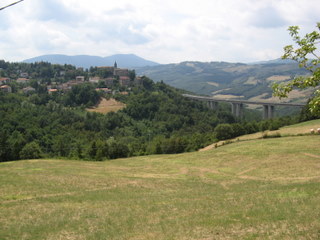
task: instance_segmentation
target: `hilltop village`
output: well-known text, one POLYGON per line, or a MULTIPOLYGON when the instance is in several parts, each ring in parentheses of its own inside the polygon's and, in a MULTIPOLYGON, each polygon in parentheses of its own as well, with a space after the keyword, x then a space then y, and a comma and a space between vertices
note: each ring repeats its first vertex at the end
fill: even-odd
MULTIPOLYGON (((105 87, 96 88, 96 90, 103 91, 107 93, 111 93, 114 86, 119 86, 123 88, 129 88, 135 86, 141 85, 141 77, 136 77, 134 73, 130 72, 130 69, 118 68, 116 61, 113 67, 109 66, 97 67, 99 74, 94 75, 87 78, 87 80, 85 76, 76 76, 75 80, 71 80, 65 83, 60 84, 53 82, 50 86, 49 84, 47 88, 49 92, 53 92, 61 90, 66 91, 70 90, 73 86, 87 82, 103 85, 105 87)), ((63 71, 61 74, 64 75, 63 71)))
POLYGON ((135 75, 135 71, 124 68, 119 68, 116 61, 113 66, 91 67, 90 69, 76 68, 70 65, 52 65, 49 63, 40 63, 30 64, 31 68, 26 69, 26 64, 17 64, 16 69, 7 69, 4 62, 0 64, 0 91, 10 93, 18 89, 25 93, 35 92, 38 85, 46 86, 46 91, 51 94, 55 92, 65 92, 70 90, 74 86, 85 83, 91 83, 95 85, 97 91, 102 91, 109 94, 117 92, 123 92, 130 90, 132 87, 142 85, 142 78, 135 75), (43 66, 47 67, 47 71, 43 71, 43 66), (37 70, 40 65, 41 70, 39 73, 37 70))

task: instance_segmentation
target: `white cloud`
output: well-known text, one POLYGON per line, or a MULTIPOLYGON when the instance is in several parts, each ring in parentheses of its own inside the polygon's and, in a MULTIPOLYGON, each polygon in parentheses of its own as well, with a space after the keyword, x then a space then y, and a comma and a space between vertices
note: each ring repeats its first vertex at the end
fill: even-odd
POLYGON ((280 27, 285 26, 287 22, 285 20, 277 10, 273 7, 269 7, 262 8, 254 12, 251 20, 253 25, 260 28, 276 28, 280 27))
MULTIPOLYGON (((214 0, 200 0, 196 1, 186 0, 171 1, 167 0, 138 0, 133 2, 128 0, 109 1, 93 0, 89 1, 81 0, 26 0, 19 4, 0 12, 0 33, 2 37, 0 43, 0 58, 12 61, 21 60, 43 54, 56 53, 73 55, 82 54, 105 56, 117 53, 133 53, 148 59, 163 63, 178 62, 186 60, 213 61, 233 61, 237 62, 265 60, 280 57, 282 53, 283 46, 290 43, 290 38, 286 30, 289 25, 300 25, 304 32, 314 29, 320 11, 320 7, 317 0, 302 1, 298 0, 214 0)), ((12 1, 6 0, 0 3, 4 5, 12 1)))

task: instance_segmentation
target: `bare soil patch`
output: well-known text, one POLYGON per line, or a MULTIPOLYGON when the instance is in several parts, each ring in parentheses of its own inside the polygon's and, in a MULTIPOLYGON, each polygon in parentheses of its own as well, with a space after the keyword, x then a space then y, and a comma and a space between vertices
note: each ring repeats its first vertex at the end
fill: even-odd
POLYGON ((96 112, 105 114, 109 112, 116 112, 122 109, 126 106, 125 104, 118 101, 112 98, 108 100, 104 98, 102 98, 102 99, 96 107, 87 109, 87 111, 92 112, 96 112))

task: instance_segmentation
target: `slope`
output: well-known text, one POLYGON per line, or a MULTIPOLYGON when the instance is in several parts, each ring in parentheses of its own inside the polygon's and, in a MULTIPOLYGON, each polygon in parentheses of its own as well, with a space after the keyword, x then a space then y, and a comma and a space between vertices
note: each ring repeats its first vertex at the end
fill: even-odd
POLYGON ((106 57, 93 56, 85 55, 70 56, 59 54, 54 54, 50 55, 45 55, 32 58, 24 60, 23 62, 30 63, 45 61, 43 62, 49 62, 53 64, 59 64, 63 65, 66 64, 70 64, 79 67, 88 68, 98 66, 113 66, 115 61, 117 61, 119 67, 124 68, 131 68, 149 66, 154 66, 159 64, 152 61, 146 60, 140 57, 133 54, 118 54, 106 57))
POLYGON ((320 235, 319 210, 318 205, 320 198, 319 184, 320 180, 320 162, 319 135, 258 140, 227 145, 211 151, 175 155, 149 156, 103 162, 88 162, 53 160, 37 160, 0 163, 0 218, 2 239, 318 239, 320 235))
MULTIPOLYGON (((137 73, 145 75, 157 81, 163 80, 166 84, 200 94, 212 95, 218 97, 232 97, 248 99, 269 99, 272 95, 272 91, 271 86, 273 82, 278 82, 291 80, 297 75, 304 75, 308 73, 304 70, 299 68, 296 63, 288 62, 279 63, 279 62, 272 63, 256 64, 230 63, 225 62, 184 62, 177 64, 160 65, 151 67, 145 67, 137 69, 137 73)), ((308 95, 309 97, 309 92, 298 92, 291 98, 297 101, 302 100, 303 102, 308 95)))
POLYGON ((220 146, 238 141, 242 141, 255 140, 263 138, 273 137, 290 136, 294 136, 310 134, 312 129, 316 133, 320 126, 320 120, 318 119, 287 126, 283 127, 278 130, 259 132, 251 134, 244 135, 236 138, 237 139, 231 139, 224 141, 220 141, 216 143, 207 146, 199 150, 200 151, 207 151, 220 146))

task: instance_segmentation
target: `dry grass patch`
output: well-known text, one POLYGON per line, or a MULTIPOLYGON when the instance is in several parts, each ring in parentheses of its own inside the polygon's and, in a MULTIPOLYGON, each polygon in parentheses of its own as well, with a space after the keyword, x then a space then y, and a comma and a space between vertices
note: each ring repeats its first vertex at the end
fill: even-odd
POLYGON ((92 112, 96 112, 100 113, 105 114, 109 112, 116 112, 122 109, 126 106, 125 104, 115 100, 116 99, 111 98, 108 100, 104 98, 102 98, 98 105, 96 107, 87 109, 87 111, 92 112))
POLYGON ((222 89, 215 91, 210 94, 215 95, 224 91, 227 91, 231 89, 232 88, 225 88, 227 89, 222 89))
POLYGON ((247 81, 245 82, 244 83, 244 84, 255 85, 261 80, 254 78, 256 77, 249 77, 247 81))
MULTIPOLYGON (((266 93, 253 97, 248 100, 253 101, 261 101, 271 103, 288 103, 293 101, 294 99, 297 102, 305 103, 306 102, 305 98, 308 96, 310 96, 310 91, 306 90, 307 91, 303 91, 293 90, 293 91, 289 93, 289 97, 285 99, 281 99, 281 100, 277 97, 273 97, 265 98, 268 94, 266 93)), ((260 107, 259 105, 258 107, 260 107)))
POLYGON ((272 76, 267 78, 266 80, 269 81, 277 81, 275 82, 290 80, 291 78, 290 76, 286 75, 274 75, 272 76))
POLYGON ((207 82, 207 84, 217 87, 219 87, 219 83, 213 82, 207 82))
POLYGON ((224 68, 223 71, 228 72, 245 72, 253 68, 254 68, 254 66, 246 65, 244 66, 238 66, 234 67, 224 68))
POLYGON ((247 100, 252 101, 269 101, 278 99, 276 98, 270 98, 266 99, 266 97, 268 94, 269 93, 264 93, 260 95, 258 95, 247 100))
POLYGON ((312 94, 312 89, 310 90, 311 89, 303 90, 295 90, 297 89, 293 90, 288 94, 288 99, 291 100, 295 99, 304 98, 304 101, 302 102, 306 102, 308 97, 309 98, 312 94))
POLYGON ((244 98, 244 96, 240 96, 228 94, 217 94, 213 96, 212 97, 220 99, 233 99, 244 98))

